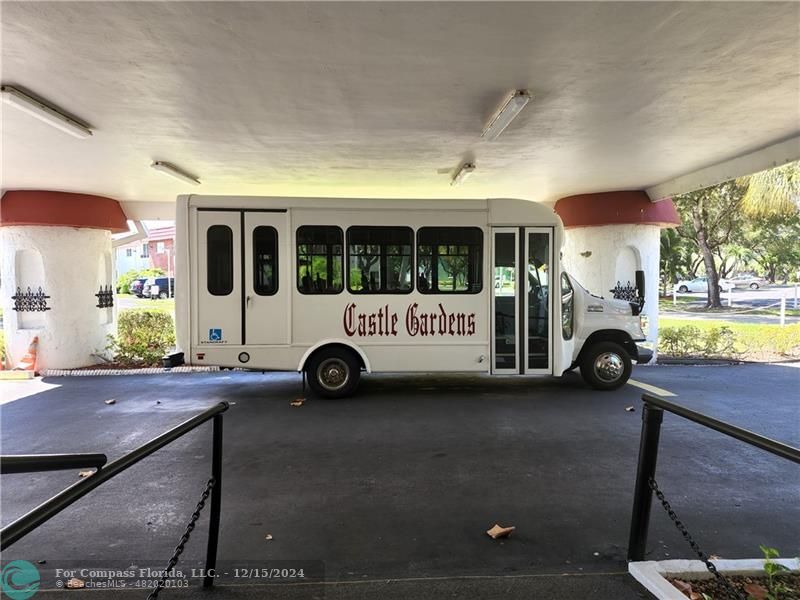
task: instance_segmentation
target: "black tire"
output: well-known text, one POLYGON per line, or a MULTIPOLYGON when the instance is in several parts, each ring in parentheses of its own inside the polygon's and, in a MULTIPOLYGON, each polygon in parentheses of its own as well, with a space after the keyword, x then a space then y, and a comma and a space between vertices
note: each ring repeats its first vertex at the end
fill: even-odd
POLYGON ((167 292, 161 291, 158 296, 159 299, 168 299, 169 296, 167 292))
POLYGON ((321 349, 312 356, 305 369, 309 385, 316 396, 327 398, 342 398, 350 396, 355 392, 360 379, 361 365, 359 359, 352 351, 334 347, 321 349))
POLYGON ((755 290, 759 289, 759 284, 755 282, 752 282, 749 287, 751 290, 755 290))
POLYGON ((630 377, 632 370, 632 362, 628 353, 620 344, 609 341, 603 341, 593 345, 584 352, 580 362, 581 375, 586 383, 594 389, 607 391, 617 389, 625 384, 630 377))
POLYGON ((681 293, 687 293, 688 291, 688 287, 684 285, 683 285, 678 288, 678 292, 681 293))

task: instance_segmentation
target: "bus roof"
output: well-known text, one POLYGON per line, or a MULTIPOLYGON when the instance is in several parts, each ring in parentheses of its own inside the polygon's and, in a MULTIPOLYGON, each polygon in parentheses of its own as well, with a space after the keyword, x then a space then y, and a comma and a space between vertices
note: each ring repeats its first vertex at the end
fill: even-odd
POLYGON ((276 209, 310 209, 355 210, 473 211, 488 212, 488 224, 499 226, 505 225, 509 226, 532 225, 562 227, 561 219, 550 206, 529 200, 508 198, 460 199, 404 199, 358 198, 293 197, 198 195, 178 196, 179 203, 184 202, 190 207, 239 210, 276 209))

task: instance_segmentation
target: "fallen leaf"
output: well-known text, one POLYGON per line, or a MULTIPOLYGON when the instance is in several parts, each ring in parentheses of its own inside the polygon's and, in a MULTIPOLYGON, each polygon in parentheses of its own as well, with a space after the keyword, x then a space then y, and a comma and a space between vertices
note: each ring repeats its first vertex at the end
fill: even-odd
POLYGON ((486 531, 487 535, 488 535, 494 539, 504 538, 509 536, 515 529, 515 526, 505 527, 498 525, 500 524, 495 524, 492 528, 486 531))
POLYGON ((672 585, 677 589, 683 594, 690 598, 693 592, 691 583, 678 579, 672 580, 672 585))
POLYGON ((696 592, 691 592, 689 596, 690 600, 704 600, 703 595, 703 594, 696 592))
POLYGON ((635 410, 634 406, 629 406, 624 409, 628 412, 635 412, 635 410))
POLYGON ((116 400, 112 398, 105 401, 105 404, 108 405, 112 405, 116 403, 116 400))
POLYGON ((269 541, 273 540, 273 536, 271 534, 267 534, 265 537, 265 540, 269 541))
POLYGON ((761 585, 757 583, 749 583, 744 586, 744 591, 750 596, 756 600, 766 600, 768 592, 768 590, 761 585))
POLYGON ((720 560, 721 557, 715 554, 711 554, 709 557, 709 560, 720 560))
POLYGON ((66 587, 69 589, 80 589, 85 588, 85 582, 82 580, 74 577, 67 580, 66 587))
POLYGON ((295 406, 296 407, 301 406, 305 403, 305 399, 304 398, 300 398, 295 400, 291 401, 291 406, 295 406))
POLYGON ((83 478, 88 477, 94 474, 96 472, 92 470, 85 470, 79 472, 79 477, 83 478))

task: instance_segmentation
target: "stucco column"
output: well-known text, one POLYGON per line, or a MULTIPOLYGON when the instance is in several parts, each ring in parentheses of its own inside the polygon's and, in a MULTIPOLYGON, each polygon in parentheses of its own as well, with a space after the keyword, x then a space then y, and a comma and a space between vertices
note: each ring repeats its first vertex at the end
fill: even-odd
POLYGON ((645 305, 642 313, 648 323, 645 332, 648 344, 656 351, 658 338, 658 290, 660 255, 660 229, 681 224, 672 201, 668 199, 653 203, 643 191, 623 191, 572 196, 559 200, 554 207, 565 225, 565 242, 563 250, 563 265, 589 291, 600 296, 613 297, 612 289, 618 284, 635 286, 635 271, 642 270, 645 274, 645 305))
POLYGON ((0 200, 0 299, 3 309, 3 325, 7 350, 14 365, 22 358, 34 336, 39 338, 37 369, 72 368, 99 363, 96 354, 103 353, 114 324, 114 308, 98 308, 100 287, 113 286, 111 233, 128 231, 125 216, 116 200, 89 195, 40 191, 7 191, 0 200), (39 293, 40 288, 43 295, 50 296, 31 306, 27 299, 16 302, 13 297, 18 294, 39 293))

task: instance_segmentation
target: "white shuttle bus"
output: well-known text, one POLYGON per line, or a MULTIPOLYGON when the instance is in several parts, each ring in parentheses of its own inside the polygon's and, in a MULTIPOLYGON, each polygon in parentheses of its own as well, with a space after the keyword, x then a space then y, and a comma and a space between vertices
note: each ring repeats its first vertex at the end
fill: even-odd
POLYGON ((354 393, 362 372, 479 372, 501 375, 558 376, 578 366, 587 384, 601 390, 617 389, 629 379, 632 361, 651 355, 635 343, 644 340, 639 315, 641 304, 593 296, 561 268, 562 221, 550 208, 534 202, 512 199, 448 200, 409 200, 195 196, 177 198, 177 272, 189 274, 176 280, 178 344, 187 364, 305 372, 315 394, 326 397, 343 397, 354 393))

